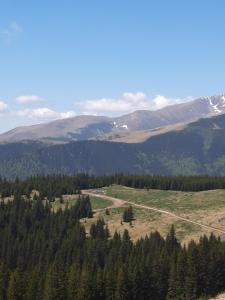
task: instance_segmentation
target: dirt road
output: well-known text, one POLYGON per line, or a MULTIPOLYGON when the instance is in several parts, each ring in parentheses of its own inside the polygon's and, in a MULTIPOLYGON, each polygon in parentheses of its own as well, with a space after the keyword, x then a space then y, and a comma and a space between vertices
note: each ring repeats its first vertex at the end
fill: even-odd
POLYGON ((92 190, 82 190, 82 194, 88 195, 94 197, 110 200, 113 204, 106 208, 109 208, 107 209, 114 208, 115 208, 123 206, 127 204, 131 204, 132 206, 149 210, 158 212, 164 214, 166 214, 175 218, 192 224, 197 225, 203 228, 204 228, 221 233, 225 234, 225 230, 208 225, 200 223, 200 222, 193 221, 187 218, 185 218, 171 212, 153 207, 145 205, 139 204, 137 204, 128 200, 127 201, 125 200, 112 197, 96 192, 92 190))
POLYGON ((109 200, 112 202, 112 205, 111 205, 106 208, 109 208, 107 209, 120 207, 126 204, 127 202, 127 201, 120 199, 108 196, 104 194, 102 194, 95 192, 92 190, 83 190, 81 191, 83 195, 88 195, 90 196, 99 198, 109 200))

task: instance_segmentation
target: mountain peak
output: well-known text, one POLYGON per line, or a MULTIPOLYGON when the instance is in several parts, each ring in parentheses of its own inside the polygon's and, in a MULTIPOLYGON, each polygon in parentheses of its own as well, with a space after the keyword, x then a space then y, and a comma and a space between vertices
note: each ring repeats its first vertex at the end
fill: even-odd
POLYGON ((208 97, 201 97, 197 99, 177 104, 171 105, 155 111, 143 110, 139 110, 129 114, 124 115, 120 117, 112 118, 104 116, 86 115, 82 115, 70 118, 57 120, 49 123, 16 128, 1 135, 0 136, 0 142, 5 143, 27 140, 59 142, 63 143, 73 141, 92 139, 111 136, 146 130, 151 130, 180 123, 188 123, 204 117, 225 113, 225 94, 208 97))

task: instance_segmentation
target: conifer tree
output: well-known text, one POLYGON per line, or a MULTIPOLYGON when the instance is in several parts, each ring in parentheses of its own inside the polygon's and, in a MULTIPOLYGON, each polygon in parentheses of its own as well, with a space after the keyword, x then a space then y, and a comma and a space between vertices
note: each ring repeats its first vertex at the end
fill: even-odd
POLYGON ((128 223, 132 221, 134 218, 133 210, 131 205, 126 209, 124 210, 123 215, 123 220, 124 222, 128 222, 128 223))
POLYGON ((66 298, 66 276, 64 271, 61 265, 57 266, 53 264, 48 270, 46 277, 44 295, 44 299, 46 300, 50 300, 57 299, 62 300, 66 298))
POLYGON ((75 264, 73 264, 70 268, 68 276, 68 284, 67 286, 68 300, 72 300, 77 299, 79 288, 79 283, 80 273, 75 264))
POLYGON ((18 298, 18 294, 16 277, 15 272, 12 272, 10 275, 9 284, 7 294, 7 299, 10 300, 17 300, 18 298))
POLYGON ((6 299, 7 292, 7 288, 9 279, 9 271, 7 269, 6 265, 2 262, 0 262, 0 299, 6 299))
POLYGON ((185 292, 186 298, 192 300, 196 300, 197 296, 197 292, 198 288, 197 289, 198 278, 197 269, 198 261, 198 257, 197 250, 196 246, 194 242, 190 242, 192 243, 189 246, 189 247, 187 255, 187 272, 185 280, 185 292))
POLYGON ((121 300, 127 300, 131 299, 131 295, 130 282, 128 275, 128 270, 126 266, 122 267, 121 267, 118 272, 117 283, 116 294, 116 299, 121 300))

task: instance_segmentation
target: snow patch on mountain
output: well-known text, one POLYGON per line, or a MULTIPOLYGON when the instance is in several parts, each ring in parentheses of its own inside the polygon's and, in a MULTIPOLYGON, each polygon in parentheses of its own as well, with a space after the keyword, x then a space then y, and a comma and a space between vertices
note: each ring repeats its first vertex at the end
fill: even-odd
POLYGON ((211 97, 207 97, 208 100, 210 105, 214 110, 215 113, 221 113, 222 111, 218 109, 218 107, 220 103, 218 102, 217 104, 213 104, 211 97))
POLYGON ((222 129, 220 126, 215 123, 213 123, 213 130, 218 130, 222 129))
POLYGON ((223 104, 220 106, 225 107, 225 98, 224 94, 221 98, 221 99, 223 103, 223 104))

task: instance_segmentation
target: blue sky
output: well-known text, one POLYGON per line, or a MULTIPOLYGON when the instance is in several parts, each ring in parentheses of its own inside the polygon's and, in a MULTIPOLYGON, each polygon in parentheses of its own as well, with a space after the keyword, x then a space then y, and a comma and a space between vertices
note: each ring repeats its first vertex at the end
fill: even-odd
POLYGON ((182 101, 188 97, 194 97, 224 93, 225 86, 225 0, 156 1, 146 0, 84 0, 80 1, 56 0, 0 0, 0 133, 16 126, 42 122, 84 113, 119 115, 137 109, 156 109, 168 104, 182 101))

